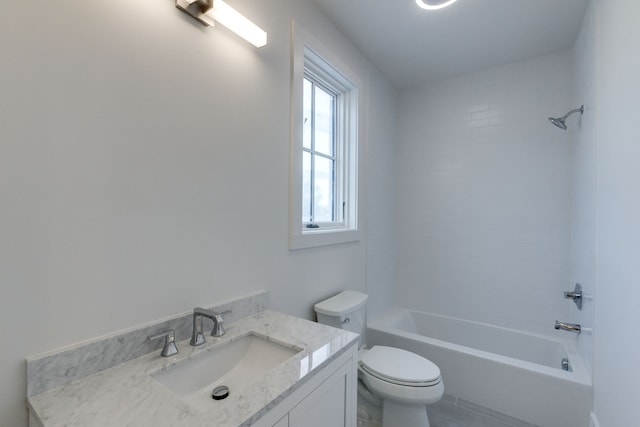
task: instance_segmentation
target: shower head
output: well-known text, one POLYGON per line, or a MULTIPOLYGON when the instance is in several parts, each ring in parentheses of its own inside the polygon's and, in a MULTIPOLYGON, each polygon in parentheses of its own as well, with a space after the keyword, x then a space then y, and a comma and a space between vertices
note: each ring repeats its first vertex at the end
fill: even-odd
POLYGON ((566 130, 567 130, 566 122, 565 122, 568 117, 573 114, 579 111, 582 115, 584 111, 584 107, 583 105, 579 108, 577 108, 570 111, 562 117, 560 118, 556 118, 550 117, 548 120, 554 125, 561 129, 566 130))
POLYGON ((567 127, 564 118, 551 118, 550 116, 549 120, 552 124, 564 130, 567 130, 567 127))

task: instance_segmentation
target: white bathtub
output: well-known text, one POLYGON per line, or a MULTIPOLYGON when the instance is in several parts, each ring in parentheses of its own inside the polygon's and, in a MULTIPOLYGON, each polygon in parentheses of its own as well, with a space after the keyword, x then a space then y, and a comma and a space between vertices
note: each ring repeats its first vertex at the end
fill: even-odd
POLYGON ((440 367, 445 386, 445 393, 543 427, 587 427, 592 404, 591 381, 572 343, 554 338, 456 318, 398 308, 394 308, 367 325, 367 345, 385 345, 403 348, 428 358, 440 367), (561 370, 563 357, 569 360, 571 371, 561 370))

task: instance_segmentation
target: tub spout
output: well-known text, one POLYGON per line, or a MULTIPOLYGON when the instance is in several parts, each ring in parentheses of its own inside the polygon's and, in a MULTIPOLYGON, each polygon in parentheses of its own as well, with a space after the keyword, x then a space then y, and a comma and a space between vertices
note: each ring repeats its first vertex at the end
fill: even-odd
POLYGON ((563 330, 577 333, 579 334, 580 333, 582 328, 580 324, 566 323, 564 323, 556 321, 555 324, 555 329, 558 330, 562 329, 563 330))

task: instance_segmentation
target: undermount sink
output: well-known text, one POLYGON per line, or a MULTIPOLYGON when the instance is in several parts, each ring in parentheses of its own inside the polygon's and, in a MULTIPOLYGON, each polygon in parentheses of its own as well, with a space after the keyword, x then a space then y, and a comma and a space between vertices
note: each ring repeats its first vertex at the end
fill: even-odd
POLYGON ((166 369, 150 374, 153 378, 184 399, 199 406, 210 407, 214 402, 211 397, 212 389, 222 385, 229 387, 229 398, 246 386, 256 381, 274 367, 298 353, 301 349, 291 346, 278 343, 255 333, 250 333, 225 344, 207 349, 188 358, 180 361, 166 369))

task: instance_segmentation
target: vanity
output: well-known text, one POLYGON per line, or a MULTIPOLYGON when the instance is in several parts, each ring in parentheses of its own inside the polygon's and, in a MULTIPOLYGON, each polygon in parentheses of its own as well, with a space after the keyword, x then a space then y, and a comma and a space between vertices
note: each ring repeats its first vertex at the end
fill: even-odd
POLYGON ((95 426, 104 427, 218 426, 222 427, 255 426, 356 427, 357 363, 358 335, 263 308, 262 294, 250 296, 254 302, 227 303, 215 310, 233 310, 225 323, 226 333, 220 337, 206 336, 206 342, 199 346, 189 345, 189 313, 48 354, 27 359, 29 427, 95 426), (179 353, 166 357, 161 356, 161 343, 147 341, 146 337, 167 329, 174 329, 179 353), (140 341, 137 346, 128 340, 140 341))

